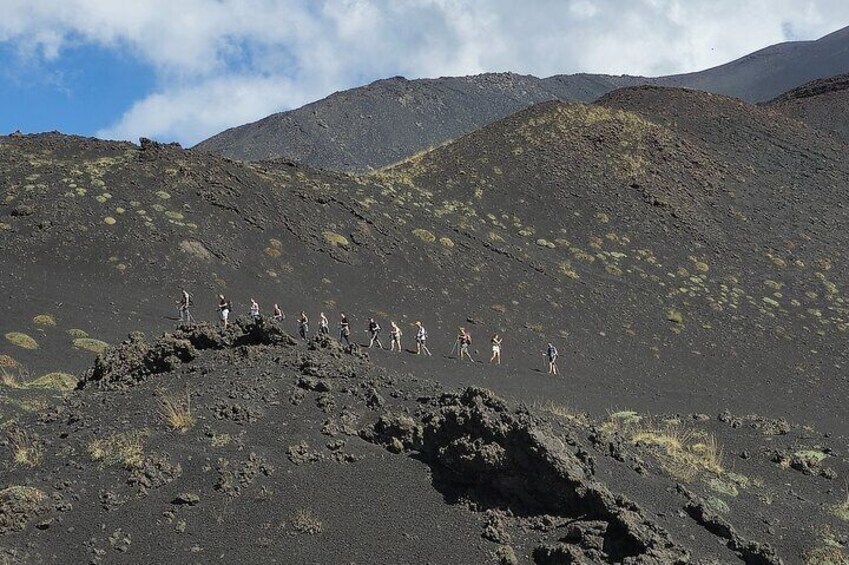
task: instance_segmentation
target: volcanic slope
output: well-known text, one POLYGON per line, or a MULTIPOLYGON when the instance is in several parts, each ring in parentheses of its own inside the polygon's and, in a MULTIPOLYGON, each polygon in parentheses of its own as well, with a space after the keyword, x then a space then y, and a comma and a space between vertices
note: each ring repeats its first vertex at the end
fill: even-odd
POLYGON ((750 102, 763 102, 810 81, 849 72, 849 27, 814 41, 788 42, 768 47, 726 64, 699 72, 654 78, 584 74, 558 75, 543 79, 509 73, 413 80, 396 77, 338 93, 298 109, 271 115, 256 122, 228 129, 198 144, 196 149, 243 160, 258 160, 283 157, 323 168, 347 171, 364 171, 394 163, 425 149, 442 144, 536 103, 551 100, 590 102, 614 89, 645 84, 691 88, 741 98, 750 102))
POLYGON ((417 151, 441 144, 537 103, 554 99, 591 101, 612 89, 641 83, 637 78, 600 75, 578 75, 545 79, 509 73, 492 73, 473 76, 414 80, 397 77, 377 81, 365 86, 337 93, 298 109, 271 115, 254 123, 228 129, 198 144, 195 149, 237 159, 255 161, 282 157, 315 166, 343 171, 364 171, 403 160, 417 151))
MULTIPOLYGON (((30 560, 51 560, 48 550, 57 531, 72 544, 82 539, 41 520, 61 518, 64 498, 44 487, 61 481, 55 462, 71 459, 85 475, 104 458, 89 451, 89 440, 154 426, 154 388, 209 390, 193 400, 202 417, 249 423, 268 411, 281 411, 263 430, 285 429, 309 415, 287 412, 278 391, 324 386, 295 380, 319 360, 351 390, 373 370, 387 370, 394 380, 380 395, 390 408, 418 414, 415 404, 394 404, 477 383, 507 399, 564 415, 590 412, 579 445, 617 456, 620 444, 648 450, 622 457, 647 483, 617 469, 595 477, 660 516, 645 520, 670 532, 675 547, 726 563, 740 555, 748 562, 776 562, 764 543, 794 562, 821 546, 846 543, 839 533, 845 464, 845 264, 844 145, 791 119, 731 99, 682 90, 643 88, 620 91, 593 105, 549 103, 533 107, 437 150, 369 175, 345 176, 285 163, 243 164, 145 141, 141 147, 54 135, 3 137, 0 149, 3 192, 0 240, 4 265, 0 288, 9 301, 0 326, 2 360, 7 370, 0 409, 9 432, 8 488, 33 486, 56 504, 27 489, 7 491, 6 513, 44 515, 7 544, 21 557, 31 527, 49 532, 30 560), (289 316, 284 327, 293 331, 295 312, 349 312, 359 338, 369 315, 400 321, 408 345, 418 318, 430 329, 433 358, 373 352, 374 368, 351 370, 338 358, 305 361, 303 348, 241 324, 222 346, 213 332, 167 339, 149 348, 135 340, 98 362, 83 391, 61 399, 51 388, 89 365, 95 350, 136 328, 152 333, 172 324, 180 284, 194 292, 196 317, 211 320, 218 291, 234 297, 238 313, 254 295, 265 308, 278 301, 289 316), (444 358, 458 324, 472 328, 475 357, 485 356, 488 332, 505 334, 505 365, 495 368, 444 358), (716 453, 704 433, 716 434, 732 458, 720 467, 745 478, 680 470, 681 454, 716 453), (534 370, 549 339, 560 347, 563 378, 552 378, 534 370), (29 470, 25 461, 36 457, 18 428, 37 435, 47 464, 29 470), (605 425, 621 438, 593 444, 594 428, 605 425), (71 444, 58 442, 80 418, 87 421, 71 444), (134 364, 108 371, 113 356, 130 355, 134 364), (692 439, 689 420, 709 422, 692 439), (620 429, 622 421, 644 421, 648 427, 620 429), (132 393, 111 390, 129 376, 132 393), (712 514, 702 502, 718 496, 712 514)), ((547 547, 559 540, 587 551, 600 543, 594 562, 617 562, 646 550, 618 549, 623 526, 610 517, 621 507, 570 500, 569 509, 500 503, 484 507, 528 515, 532 522, 511 522, 522 532, 546 513, 572 519, 577 507, 604 522, 553 539, 517 537, 521 558, 554 563, 570 548, 547 547)), ((415 464, 398 475, 378 464, 361 472, 414 487, 433 522, 416 524, 407 541, 421 540, 436 523, 449 522, 471 542, 454 561, 482 562, 473 542, 481 516, 441 507, 415 464)), ((166 486, 193 466, 184 458, 198 449, 157 431, 150 437, 155 461, 121 464, 110 477, 129 488, 166 486)), ((200 464, 226 483, 267 474, 261 469, 310 455, 320 440, 313 428, 287 436, 284 454, 275 447, 255 458, 220 455, 227 463, 200 464)), ((476 484, 464 462, 483 459, 497 466, 514 440, 460 429, 449 450, 437 442, 429 457, 459 473, 467 489, 476 484)), ((350 530, 324 539, 353 562, 364 559, 349 539, 365 539, 360 548, 380 547, 374 531, 360 538, 350 530)), ((106 505, 127 495, 96 472, 67 496, 103 490, 106 505)), ((127 546, 122 524, 110 521, 91 553, 127 546)), ((492 481, 472 502, 514 489, 512 480, 484 466, 492 481)), ((152 498, 150 525, 163 512, 161 502, 197 488, 176 483, 152 498)), ((413 454, 429 448, 401 438, 390 424, 379 442, 413 454)), ((322 510, 344 516, 339 500, 368 504, 354 485, 322 510)), ((322 476, 363 483, 335 467, 300 490, 318 498, 322 476)), ((403 550, 432 552, 434 562, 451 561, 430 540, 403 550)), ((405 519, 395 507, 382 527, 405 519)), ((86 503, 86 524, 102 512, 86 503)), ((261 445, 253 430, 245 446, 261 445)), ((434 469, 434 486, 446 485, 434 469)), ((153 541, 135 545, 149 552, 153 541)))
POLYGON ((765 106, 801 121, 813 128, 828 132, 845 141, 849 141, 849 79, 849 75, 844 74, 821 80, 813 81, 786 93, 768 102, 765 106))

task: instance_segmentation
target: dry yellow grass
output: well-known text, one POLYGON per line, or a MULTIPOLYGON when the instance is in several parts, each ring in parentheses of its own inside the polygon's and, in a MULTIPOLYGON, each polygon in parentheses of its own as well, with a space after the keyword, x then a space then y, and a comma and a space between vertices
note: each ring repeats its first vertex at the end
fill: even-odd
POLYGON ((0 355, 0 368, 9 369, 14 368, 19 366, 18 362, 12 357, 8 355, 0 355))
POLYGON ((159 392, 160 413, 170 428, 184 433, 194 425, 195 421, 191 408, 191 398, 190 391, 186 390, 183 395, 170 394, 164 391, 159 392))
POLYGON ((40 464, 43 458, 43 448, 38 441, 36 436, 19 427, 14 427, 6 432, 8 448, 12 452, 13 460, 16 465, 22 465, 34 467, 40 464))
POLYGON ((330 231, 324 231, 323 236, 326 242, 336 247, 348 248, 350 244, 347 238, 340 234, 330 231))
POLYGON ((631 439, 633 444, 661 448, 655 452, 661 465, 670 475, 679 480, 686 481, 693 481, 701 472, 708 472, 717 475, 723 473, 723 451, 715 436, 708 434, 702 434, 673 425, 669 424, 663 428, 652 426, 643 426, 632 434, 631 439))
POLYGON ((138 467, 143 459, 144 444, 148 434, 143 430, 136 430, 111 435, 111 436, 94 440, 88 445, 88 452, 93 461, 99 462, 104 465, 122 465, 128 468, 138 467))

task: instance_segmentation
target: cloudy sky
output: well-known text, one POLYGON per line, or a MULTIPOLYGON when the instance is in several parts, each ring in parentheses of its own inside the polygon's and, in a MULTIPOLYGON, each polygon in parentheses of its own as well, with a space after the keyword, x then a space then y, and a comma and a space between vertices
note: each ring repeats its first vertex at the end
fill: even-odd
POLYGON ((849 24, 849 2, 841 0, 453 0, 0 0, 0 132, 58 130, 69 133, 135 140, 141 136, 193 144, 228 127, 241 124, 324 97, 330 93, 398 74, 411 78, 510 71, 541 76, 579 72, 655 75, 702 70, 780 41, 816 39, 849 24))

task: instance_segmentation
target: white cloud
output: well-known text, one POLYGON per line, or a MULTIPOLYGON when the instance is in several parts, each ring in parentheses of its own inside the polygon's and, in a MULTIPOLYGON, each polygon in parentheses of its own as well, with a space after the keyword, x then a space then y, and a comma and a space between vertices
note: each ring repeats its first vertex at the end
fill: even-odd
POLYGON ((15 46, 22 54, 47 61, 57 59, 66 47, 82 43, 122 50, 154 68, 158 83, 153 93, 145 93, 115 124, 99 133, 104 136, 127 138, 150 136, 191 144, 230 126, 241 124, 371 80, 399 74, 412 78, 509 70, 541 76, 578 71, 653 75, 692 71, 720 64, 765 46, 791 38, 815 38, 849 24, 849 4, 843 0, 715 0, 711 2, 680 0, 325 0, 147 0, 140 2, 107 0, 0 0, 0 41, 15 46))

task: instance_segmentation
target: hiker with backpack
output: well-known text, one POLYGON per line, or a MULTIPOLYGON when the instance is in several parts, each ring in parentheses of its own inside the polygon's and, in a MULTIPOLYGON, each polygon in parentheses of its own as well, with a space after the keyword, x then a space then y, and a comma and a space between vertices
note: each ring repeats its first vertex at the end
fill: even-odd
POLYGON ((350 324, 348 319, 345 313, 340 313, 340 321, 339 325, 340 331, 340 341, 344 340, 349 347, 351 345, 350 338, 350 324))
POLYGON ((319 321, 319 333, 322 335, 329 335, 329 322, 323 311, 322 313, 321 311, 319 321))
POLYGON ((285 316, 279 307, 279 306, 276 302, 273 307, 273 314, 272 319, 275 321, 280 321, 286 318, 285 317, 285 316))
POLYGON ((369 318, 368 331, 370 338, 368 347, 372 348, 375 343, 381 348, 379 349, 384 349, 380 340, 379 336, 381 329, 379 325, 374 318, 369 318))
POLYGON ((306 314, 303 310, 300 314, 298 321, 298 330, 299 334, 302 339, 307 340, 307 336, 309 332, 309 321, 306 314))
POLYGON ((423 352, 429 356, 431 356, 431 352, 429 350, 426 345, 427 337, 427 331, 419 320, 414 324, 417 326, 416 339, 416 354, 419 355, 423 352))
POLYGON ((181 297, 178 301, 179 320, 181 324, 187 324, 195 322, 190 312, 190 308, 193 302, 192 297, 184 287, 181 291, 181 297))
POLYGON ((558 352, 556 348, 552 343, 548 343, 547 352, 543 355, 547 356, 549 362, 548 369, 548 374, 558 375, 558 371, 556 363, 558 356, 558 352))
POLYGON ((472 341, 470 333, 464 328, 460 326, 457 340, 460 347, 460 360, 463 360, 464 357, 468 357, 469 361, 474 362, 468 350, 469 346, 472 341))

